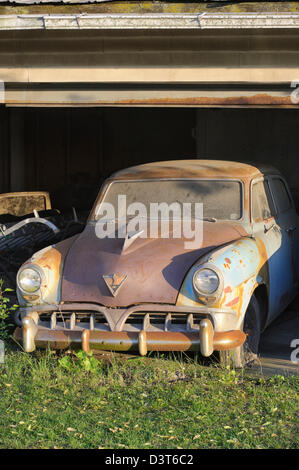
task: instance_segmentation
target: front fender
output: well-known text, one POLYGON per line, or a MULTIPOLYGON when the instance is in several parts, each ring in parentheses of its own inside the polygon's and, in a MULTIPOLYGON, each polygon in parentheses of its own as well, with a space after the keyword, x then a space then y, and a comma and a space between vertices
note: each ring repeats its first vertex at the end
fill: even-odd
POLYGON ((39 305, 43 303, 55 304, 60 301, 61 291, 61 285, 64 261, 70 247, 78 235, 74 236, 56 244, 45 248, 37 252, 27 261, 22 265, 20 269, 32 266, 38 266, 43 273, 41 289, 32 295, 25 295, 17 288, 18 301, 20 306, 35 305, 39 305))
POLYGON ((207 304, 200 301, 193 287, 193 276, 198 268, 207 263, 214 265, 221 274, 223 279, 223 286, 222 291, 214 303, 208 303, 208 306, 220 309, 229 309, 233 310, 237 313, 236 328, 241 328, 244 317, 246 311, 251 297, 256 287, 260 284, 268 284, 267 256, 265 248, 261 241, 251 238, 244 238, 214 250, 197 261, 188 273, 184 280, 177 299, 177 305, 191 306, 207 304))

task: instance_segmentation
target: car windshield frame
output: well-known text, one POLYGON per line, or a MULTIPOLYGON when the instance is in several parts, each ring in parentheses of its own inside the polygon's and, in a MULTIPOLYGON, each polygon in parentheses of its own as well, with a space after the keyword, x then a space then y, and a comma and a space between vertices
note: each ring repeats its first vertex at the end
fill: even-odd
MULTIPOLYGON (((104 200, 105 196, 112 184, 117 183, 154 182, 161 181, 161 182, 166 181, 225 181, 236 182, 240 184, 240 193, 241 199, 240 208, 241 214, 240 218, 236 219, 217 219, 217 221, 235 223, 239 223, 244 221, 245 207, 244 209, 245 191, 245 187, 244 183, 241 179, 235 178, 193 178, 183 177, 181 178, 147 178, 125 179, 111 179, 106 180, 103 185, 93 209, 92 208, 91 216, 88 222, 97 222, 96 214, 99 206, 104 200)), ((117 220, 117 218, 114 219, 117 220)))

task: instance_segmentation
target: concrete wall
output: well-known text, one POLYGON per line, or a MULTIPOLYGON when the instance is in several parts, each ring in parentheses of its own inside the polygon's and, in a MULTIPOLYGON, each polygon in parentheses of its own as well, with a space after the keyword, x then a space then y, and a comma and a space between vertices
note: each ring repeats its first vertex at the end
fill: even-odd
POLYGON ((136 82, 231 82, 288 82, 299 78, 299 30, 291 30, 202 30, 198 29, 189 31, 183 30, 153 31, 132 30, 116 31, 87 30, 69 31, 52 30, 40 31, 0 31, 1 48, 0 53, 0 78, 9 83, 82 82, 121 82, 125 81, 136 82))

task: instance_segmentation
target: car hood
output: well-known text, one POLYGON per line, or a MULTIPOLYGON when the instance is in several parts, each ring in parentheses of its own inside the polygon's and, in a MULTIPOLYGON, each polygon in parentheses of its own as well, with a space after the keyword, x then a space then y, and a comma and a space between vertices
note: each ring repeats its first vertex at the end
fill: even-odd
POLYGON ((183 238, 136 238, 128 248, 124 250, 124 239, 116 238, 97 238, 94 224, 89 223, 84 230, 76 239, 72 245, 65 259, 62 285, 61 300, 67 302, 93 302, 112 307, 126 307, 133 304, 144 303, 164 303, 175 304, 180 287, 187 272, 200 257, 217 247, 235 240, 246 234, 237 223, 203 222, 203 240, 199 249, 186 249, 183 238), (127 277, 115 297, 110 292, 103 277, 116 273, 127 277))

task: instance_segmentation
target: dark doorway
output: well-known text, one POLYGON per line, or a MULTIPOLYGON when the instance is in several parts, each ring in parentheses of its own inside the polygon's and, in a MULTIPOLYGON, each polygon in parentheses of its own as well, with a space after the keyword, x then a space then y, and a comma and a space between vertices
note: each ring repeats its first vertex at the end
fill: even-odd
POLYGON ((290 185, 297 206, 299 207, 298 152, 299 111, 294 109, 204 108, 108 108, 0 108, 0 147, 1 153, 0 192, 10 191, 43 190, 50 192, 53 205, 57 207, 81 204, 89 208, 103 180, 116 170, 140 163, 161 160, 195 158, 204 158, 262 162, 276 167, 284 174, 290 185))

